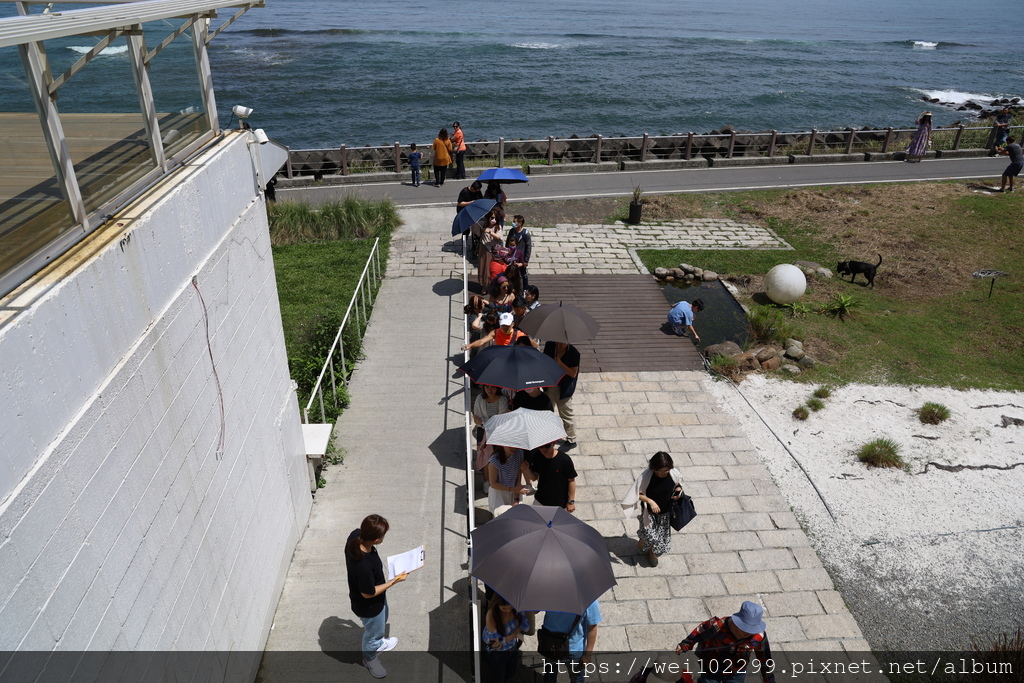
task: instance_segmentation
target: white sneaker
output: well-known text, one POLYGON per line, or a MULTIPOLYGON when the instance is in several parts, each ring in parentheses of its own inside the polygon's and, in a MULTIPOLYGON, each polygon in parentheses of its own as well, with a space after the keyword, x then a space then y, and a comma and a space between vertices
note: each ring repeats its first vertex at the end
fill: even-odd
POLYGON ((387 672, 377 657, 372 660, 367 660, 363 659, 362 662, 372 676, 379 679, 384 678, 387 674, 387 672))
POLYGON ((391 650, 395 648, 399 642, 397 637, 392 637, 388 638, 383 638, 380 645, 377 650, 377 652, 383 652, 391 650))

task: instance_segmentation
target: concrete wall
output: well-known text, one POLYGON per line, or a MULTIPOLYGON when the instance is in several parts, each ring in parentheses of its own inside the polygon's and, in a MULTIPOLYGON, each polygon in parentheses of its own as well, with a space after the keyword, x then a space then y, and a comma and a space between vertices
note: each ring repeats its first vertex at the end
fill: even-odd
POLYGON ((74 250, 38 281, 26 284, 0 304, 29 303, 0 329, 0 650, 262 650, 294 547, 304 528, 311 505, 298 407, 289 377, 264 203, 256 189, 244 136, 231 135, 74 250))

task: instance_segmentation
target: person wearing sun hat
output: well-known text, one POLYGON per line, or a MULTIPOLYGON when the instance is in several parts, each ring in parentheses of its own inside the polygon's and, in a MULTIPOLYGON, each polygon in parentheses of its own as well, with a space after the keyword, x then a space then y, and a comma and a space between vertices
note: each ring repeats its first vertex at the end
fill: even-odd
POLYGON ((751 601, 744 601, 738 612, 725 619, 714 617, 698 625, 674 650, 678 653, 694 650, 701 663, 701 671, 706 672, 698 679, 698 683, 743 683, 750 653, 754 653, 760 666, 756 667, 761 673, 762 683, 774 683, 775 679, 766 663, 772 658, 761 606, 751 601))

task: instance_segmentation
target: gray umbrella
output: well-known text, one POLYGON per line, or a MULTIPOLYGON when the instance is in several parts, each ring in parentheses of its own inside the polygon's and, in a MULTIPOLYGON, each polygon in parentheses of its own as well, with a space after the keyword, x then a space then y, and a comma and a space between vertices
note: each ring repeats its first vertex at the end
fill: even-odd
POLYGON ((473 550, 471 574, 483 581, 519 611, 549 610, 581 615, 597 598, 617 583, 612 570, 606 542, 598 531, 561 508, 549 506, 517 505, 472 532, 473 550))
POLYGON ((560 301, 556 304, 541 304, 525 315, 519 325, 519 329, 533 337, 547 341, 570 343, 577 343, 593 339, 601 327, 591 316, 575 306, 560 301))

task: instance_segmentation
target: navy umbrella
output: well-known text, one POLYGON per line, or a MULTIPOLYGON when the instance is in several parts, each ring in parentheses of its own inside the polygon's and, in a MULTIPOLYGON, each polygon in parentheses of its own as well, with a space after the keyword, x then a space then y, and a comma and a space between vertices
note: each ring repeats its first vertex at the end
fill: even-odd
POLYGON ((559 364, 550 357, 532 347, 517 344, 506 346, 491 346, 483 349, 467 362, 459 366, 460 370, 470 376, 475 382, 517 391, 534 387, 542 387, 555 386, 565 373, 559 364))
POLYGON ((460 211, 456 215, 453 221, 452 228, 452 235, 458 235, 466 232, 475 224, 485 217, 497 203, 493 200, 489 199, 478 199, 467 205, 460 211))
POLYGON ((471 532, 473 547, 471 574, 483 581, 509 602, 518 611, 549 610, 582 615, 591 604, 616 583, 610 560, 606 541, 598 531, 560 507, 517 505, 471 532))
POLYGON ((483 171, 476 180, 483 182, 514 183, 524 183, 529 182, 529 178, 518 169, 510 168, 491 168, 483 171))

